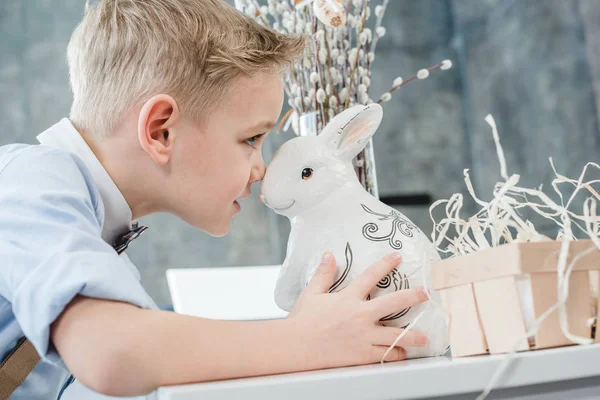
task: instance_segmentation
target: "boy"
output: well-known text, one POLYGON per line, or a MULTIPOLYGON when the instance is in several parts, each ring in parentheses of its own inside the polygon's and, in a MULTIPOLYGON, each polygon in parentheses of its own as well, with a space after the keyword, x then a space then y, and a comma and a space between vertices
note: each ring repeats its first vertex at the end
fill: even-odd
MULTIPOLYGON (((102 0, 88 9, 67 47, 73 99, 71 114, 39 136, 40 146, 12 145, 0 148, 0 356, 4 359, 21 343, 31 343, 41 359, 10 398, 55 398, 71 374, 89 388, 111 396, 133 396, 153 391, 157 386, 378 362, 401 330, 378 325, 379 318, 427 299, 422 289, 405 290, 367 302, 365 298, 378 281, 401 262, 396 254, 378 261, 341 293, 327 294, 335 273, 335 261, 329 253, 286 320, 247 322, 209 320, 160 311, 140 285, 138 270, 117 249, 122 235, 135 228, 135 219, 154 212, 169 212, 216 237, 228 233, 232 216, 241 210, 235 199, 250 196, 250 184, 261 181, 265 170, 260 146, 280 115, 283 99, 281 71, 302 53, 303 39, 282 35, 264 28, 219 0, 102 0)), ((403 346, 425 345, 424 335, 409 331, 387 360, 403 360, 403 346)), ((7 390, 11 380, 0 372, 0 384, 7 390)))

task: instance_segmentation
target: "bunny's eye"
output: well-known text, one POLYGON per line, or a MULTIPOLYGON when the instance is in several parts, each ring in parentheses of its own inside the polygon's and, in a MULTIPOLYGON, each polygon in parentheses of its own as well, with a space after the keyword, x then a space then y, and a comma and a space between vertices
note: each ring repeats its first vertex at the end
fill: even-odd
POLYGON ((307 180, 311 178, 313 174, 313 170, 310 168, 304 168, 302 172, 302 178, 303 180, 307 180))

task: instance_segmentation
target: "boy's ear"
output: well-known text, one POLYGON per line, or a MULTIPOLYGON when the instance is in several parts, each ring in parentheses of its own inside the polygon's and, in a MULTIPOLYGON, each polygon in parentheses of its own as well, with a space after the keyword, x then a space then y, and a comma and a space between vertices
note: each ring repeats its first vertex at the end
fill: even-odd
POLYGON ((366 145, 369 140, 375 132, 380 124, 382 119, 382 107, 375 103, 364 106, 360 105, 346 110, 335 118, 332 122, 333 126, 326 132, 337 156, 343 159, 353 159, 366 145), (341 121, 336 121, 339 116, 341 121))
POLYGON ((169 161, 176 133, 174 127, 179 120, 179 111, 176 101, 170 96, 164 94, 160 94, 152 97, 144 103, 140 112, 138 120, 138 139, 141 146, 157 164, 164 165, 169 161))

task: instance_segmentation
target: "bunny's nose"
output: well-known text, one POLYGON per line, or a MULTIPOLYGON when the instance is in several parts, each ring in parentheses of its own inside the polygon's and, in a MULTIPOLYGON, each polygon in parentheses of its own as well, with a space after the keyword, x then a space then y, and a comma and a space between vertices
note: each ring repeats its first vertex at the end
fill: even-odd
POLYGON ((264 195, 262 194, 261 193, 258 197, 259 200, 264 203, 265 201, 264 199, 264 195))

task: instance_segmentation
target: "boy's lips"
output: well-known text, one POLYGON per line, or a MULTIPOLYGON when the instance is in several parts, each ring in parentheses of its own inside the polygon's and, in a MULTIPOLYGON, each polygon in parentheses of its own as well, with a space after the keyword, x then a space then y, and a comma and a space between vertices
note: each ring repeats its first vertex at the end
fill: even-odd
POLYGON ((238 200, 246 199, 250 197, 251 195, 251 193, 246 193, 241 196, 233 202, 234 207, 236 208, 239 213, 241 210, 241 206, 238 200))

